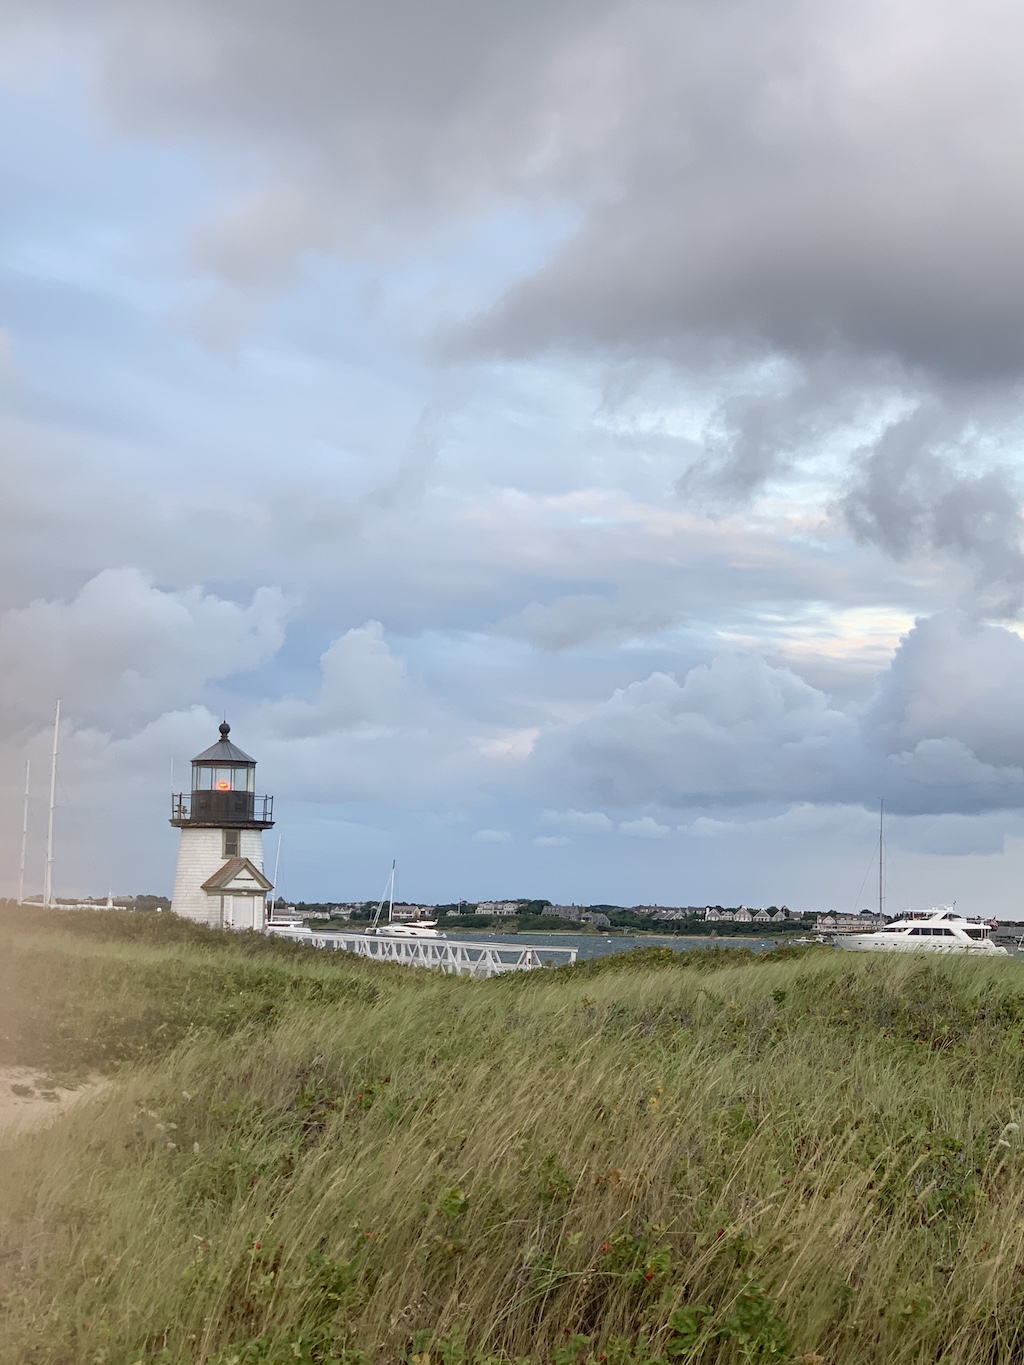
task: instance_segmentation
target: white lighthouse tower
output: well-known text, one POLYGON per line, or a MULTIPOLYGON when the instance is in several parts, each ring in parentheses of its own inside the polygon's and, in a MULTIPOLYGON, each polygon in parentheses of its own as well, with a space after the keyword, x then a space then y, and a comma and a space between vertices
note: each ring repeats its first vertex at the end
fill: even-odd
POLYGON ((272 827, 272 796, 255 796, 255 760, 229 741, 230 725, 221 723, 219 741, 192 759, 192 792, 173 794, 171 823, 180 829, 180 846, 171 908, 174 913, 216 928, 263 930, 266 918, 266 896, 273 886, 263 872, 263 831, 272 827))

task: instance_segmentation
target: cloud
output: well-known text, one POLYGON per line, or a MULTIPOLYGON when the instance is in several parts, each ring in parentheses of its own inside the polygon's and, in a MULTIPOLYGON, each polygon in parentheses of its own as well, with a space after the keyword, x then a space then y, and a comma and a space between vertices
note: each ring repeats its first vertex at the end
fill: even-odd
POLYGON ((412 688, 403 663, 390 652, 380 621, 369 621, 360 627, 351 629, 334 641, 320 658, 321 683, 318 696, 312 701, 287 698, 264 704, 261 724, 283 738, 318 736, 359 726, 384 725, 410 721, 421 701, 412 688))
POLYGON ((547 605, 534 602, 498 623, 496 631, 525 639, 539 649, 556 652, 601 642, 605 644, 659 633, 678 622, 679 613, 638 609, 615 605, 606 599, 593 594, 580 594, 561 598, 547 605))
POLYGON ((669 826, 661 824, 650 816, 645 816, 635 820, 620 822, 618 828, 620 833, 628 836, 649 839, 660 839, 666 837, 671 831, 669 826))
POLYGON ((255 668, 276 654, 284 639, 285 600, 279 589, 259 588, 248 607, 197 588, 163 591, 136 568, 106 569, 85 583, 72 600, 38 600, 0 616, 0 701, 12 725, 39 722, 51 710, 54 697, 61 695, 70 714, 115 728, 193 701, 209 681, 255 668))
MULTIPOLYGON (((508 6, 385 0, 365 8, 297 0, 285 17, 275 4, 154 0, 143 9, 105 0, 11 3, 6 22, 77 37, 86 32, 99 106, 131 136, 217 148, 246 167, 225 199, 209 205, 191 246, 195 265, 228 291, 220 310, 250 320, 272 287, 294 284, 302 261, 329 253, 387 261, 515 211, 539 222, 556 207, 560 225, 538 265, 506 265, 507 287, 471 317, 452 304, 438 344, 447 356, 586 354, 638 369, 665 360, 719 400, 678 485, 689 506, 720 511, 827 455, 865 416, 864 390, 906 399, 921 415, 883 423, 885 435, 868 441, 837 506, 859 537, 898 557, 915 547, 967 559, 983 589, 1004 585, 1003 610, 1016 611, 1020 598, 1019 494, 1014 481, 988 461, 984 437, 993 390, 1007 397, 1024 369, 1024 275, 1016 268, 1024 205, 1016 164, 1024 117, 1014 53, 1024 20, 1010 0, 985 0, 969 9, 953 0, 829 0, 817 5, 785 0, 768 14, 755 0, 666 5, 655 0, 555 0, 508 6), (935 436, 933 412, 946 404, 954 450, 935 436)), ((512 610, 500 628, 549 651, 649 635, 679 620, 675 602, 637 609, 585 592, 512 610)))
POLYGON ((880 675, 871 701, 860 724, 865 737, 891 757, 916 751, 922 743, 956 743, 984 763, 999 767, 1024 767, 1024 641, 1016 632, 976 622, 962 612, 948 611, 918 622, 902 642, 889 668, 880 675))
MULTIPOLYGON (((725 653, 689 671, 681 681, 660 672, 617 691, 584 719, 550 729, 536 747, 537 774, 546 785, 621 807, 657 803, 667 808, 801 802, 874 804, 881 794, 896 811, 944 813, 1007 809, 1024 805, 1024 742, 1007 736, 1023 735, 1020 695, 1024 695, 1024 642, 1014 633, 995 626, 979 626, 957 612, 919 623, 905 638, 866 709, 842 708, 788 670, 773 666, 754 654, 725 653)), ((631 825, 657 824, 650 815, 631 825)))
POLYGON ((0 21, 46 31, 58 55, 49 78, 7 87, 17 151, 3 163, 14 205, 3 282, 15 363, 0 373, 0 439, 9 471, 1 517, 8 566, 0 579, 1 708, 9 747, 2 822, 16 862, 23 735, 42 764, 54 693, 69 711, 61 781, 103 800, 143 870, 141 830, 164 842, 163 774, 213 738, 222 705, 287 813, 325 880, 352 866, 338 831, 364 825, 384 846, 396 821, 444 879, 462 862, 493 870, 487 839, 456 847, 482 823, 525 829, 524 794, 563 810, 536 826, 538 839, 572 838, 587 858, 526 853, 571 894, 576 866, 596 884, 674 860, 675 839, 606 838, 617 824, 685 825, 715 864, 719 823, 742 850, 753 813, 802 802, 864 811, 884 792, 895 810, 936 813, 967 847, 983 811, 1021 807, 1018 639, 977 623, 1020 606, 1019 392, 1024 326, 1018 252, 1024 197, 1016 170, 1024 110, 1014 56, 1024 19, 1003 0, 967 10, 946 0, 701 5, 642 0, 350 5, 94 0, 10 0, 0 21), (180 335, 198 313, 209 341, 236 340, 231 362, 180 335), (428 813, 440 802, 460 815, 444 851, 428 813), (872 689, 869 674, 913 617, 923 617, 872 689), (924 616, 951 601, 971 608, 964 617, 924 616))
POLYGON ((975 419, 933 399, 886 427, 876 441, 862 451, 838 505, 848 524, 861 539, 872 542, 899 560, 922 548, 963 557, 973 566, 976 580, 1002 615, 1014 615, 1019 610, 1024 590, 1024 550, 1019 477, 1007 467, 972 468, 978 435, 975 419))
POLYGON ((569 827, 579 830, 593 832, 609 832, 613 827, 613 823, 607 815, 599 811, 584 812, 570 808, 564 811, 545 810, 540 817, 542 823, 569 827))
POLYGON ((383 0, 371 7, 340 7, 325 0, 297 0, 286 15, 271 2, 201 5, 195 0, 154 0, 142 10, 108 0, 9 5, 8 22, 63 20, 92 32, 99 94, 109 115, 135 136, 177 140, 204 137, 261 149, 266 179, 220 209, 196 242, 197 259, 229 280, 249 284, 286 271, 302 253, 421 234, 452 216, 476 216, 517 198, 559 200, 574 208, 580 225, 538 274, 516 286, 474 330, 477 341, 520 351, 564 343, 662 351, 697 335, 728 340, 727 346, 814 354, 838 340, 853 349, 960 376, 1015 374, 1024 358, 1024 285, 1015 266, 1024 208, 1015 165, 1024 119, 1014 55, 1024 22, 1010 0, 986 0, 968 10, 951 0, 784 2, 768 13, 752 0, 713 6, 667 5, 651 0, 553 0, 510 7, 448 0, 425 9, 413 0, 383 0))
POLYGON ((579 230, 534 277, 514 287, 476 331, 480 340, 522 352, 557 342, 660 351, 708 334, 732 349, 750 347, 809 355, 836 344, 867 354, 897 356, 912 366, 964 377, 1017 373, 1024 358, 1020 284, 1013 284, 1013 238, 1024 222, 1024 200, 1012 174, 1013 148, 1024 114, 1004 36, 1020 32, 1021 16, 1004 0, 992 0, 970 15, 954 4, 904 0, 895 10, 875 0, 855 5, 786 3, 769 17, 751 2, 712 7, 623 5, 599 28, 576 33, 577 51, 604 52, 611 40, 620 43, 619 60, 602 65, 596 78, 619 121, 602 143, 607 192, 592 199, 579 230))
POLYGON ((538 836, 531 840, 532 844, 538 847, 563 847, 571 844, 572 840, 566 836, 538 836))
POLYGON ((473 836, 474 841, 484 843, 501 843, 510 842, 512 838, 511 832, 507 830, 485 828, 477 831, 473 836))

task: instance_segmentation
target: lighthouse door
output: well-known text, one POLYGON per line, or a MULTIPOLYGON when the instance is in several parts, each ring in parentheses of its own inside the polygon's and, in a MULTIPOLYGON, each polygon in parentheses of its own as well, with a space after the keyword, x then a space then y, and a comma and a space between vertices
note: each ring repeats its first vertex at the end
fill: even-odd
POLYGON ((256 897, 249 895, 233 895, 229 898, 228 913, 228 924, 235 929, 247 929, 263 927, 255 923, 255 917, 256 897))

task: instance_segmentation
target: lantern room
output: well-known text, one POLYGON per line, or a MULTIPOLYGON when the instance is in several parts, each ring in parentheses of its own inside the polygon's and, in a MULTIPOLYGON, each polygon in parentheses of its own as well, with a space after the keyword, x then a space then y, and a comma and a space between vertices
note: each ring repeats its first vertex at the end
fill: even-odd
POLYGON ((176 796, 172 822, 176 824, 201 824, 222 826, 228 824, 253 825, 268 827, 272 824, 272 797, 255 795, 255 760, 229 740, 230 726, 225 722, 219 726, 220 740, 192 759, 192 792, 176 796))

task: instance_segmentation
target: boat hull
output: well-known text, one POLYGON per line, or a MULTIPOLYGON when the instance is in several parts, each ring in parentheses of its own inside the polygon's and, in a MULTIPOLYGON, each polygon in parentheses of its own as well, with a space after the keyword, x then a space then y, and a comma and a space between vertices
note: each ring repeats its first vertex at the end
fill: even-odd
POLYGON ((910 941, 893 936, 888 938, 879 934, 852 934, 848 935, 836 935, 833 939, 834 946, 842 950, 858 952, 907 953, 936 953, 948 955, 990 956, 1009 956, 1007 949, 985 940, 976 943, 948 942, 933 939, 910 941))

